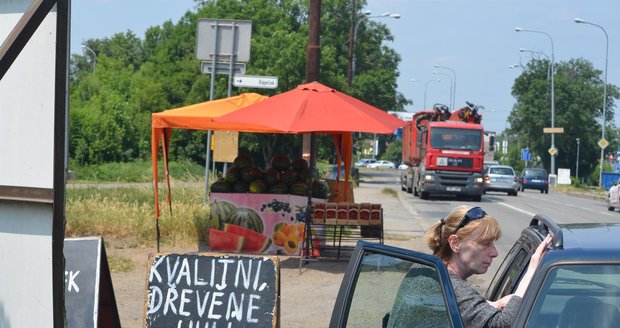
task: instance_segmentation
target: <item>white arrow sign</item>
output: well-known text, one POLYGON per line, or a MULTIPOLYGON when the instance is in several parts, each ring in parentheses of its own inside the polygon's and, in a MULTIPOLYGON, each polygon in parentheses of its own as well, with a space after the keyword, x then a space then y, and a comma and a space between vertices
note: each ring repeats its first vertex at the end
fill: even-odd
POLYGON ((259 88, 263 88, 274 89, 278 87, 278 77, 260 76, 238 75, 234 75, 233 84, 236 87, 259 88))

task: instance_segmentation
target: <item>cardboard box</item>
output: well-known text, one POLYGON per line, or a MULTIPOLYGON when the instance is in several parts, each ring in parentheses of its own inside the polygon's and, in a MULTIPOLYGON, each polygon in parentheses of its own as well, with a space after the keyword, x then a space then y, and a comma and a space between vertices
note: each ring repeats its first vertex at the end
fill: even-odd
POLYGON ((350 203, 348 209, 348 224, 353 225, 358 225, 359 223, 359 218, 360 204, 352 203, 350 203))
POLYGON ((348 203, 344 203, 340 202, 342 203, 338 203, 337 212, 337 219, 336 224, 343 225, 349 224, 348 223, 348 211, 349 205, 348 203))
POLYGON ((337 204, 339 203, 326 203, 325 220, 325 224, 337 224, 337 217, 338 209, 337 204))
POLYGON ((325 222, 326 210, 326 204, 324 203, 313 203, 312 222, 312 223, 319 224, 324 224, 325 222))
POLYGON ((358 222, 361 225, 369 225, 370 223, 370 216, 371 204, 369 203, 361 203, 360 206, 358 222))

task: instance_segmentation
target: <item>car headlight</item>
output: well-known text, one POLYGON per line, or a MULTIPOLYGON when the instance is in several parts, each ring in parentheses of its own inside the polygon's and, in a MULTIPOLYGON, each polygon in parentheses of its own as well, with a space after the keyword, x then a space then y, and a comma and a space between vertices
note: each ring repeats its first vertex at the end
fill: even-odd
POLYGON ((433 175, 429 174, 425 174, 427 175, 424 175, 424 180, 428 182, 433 181, 433 175))
POLYGON ((481 177, 476 177, 475 179, 475 183, 481 183, 483 182, 483 178, 481 177))

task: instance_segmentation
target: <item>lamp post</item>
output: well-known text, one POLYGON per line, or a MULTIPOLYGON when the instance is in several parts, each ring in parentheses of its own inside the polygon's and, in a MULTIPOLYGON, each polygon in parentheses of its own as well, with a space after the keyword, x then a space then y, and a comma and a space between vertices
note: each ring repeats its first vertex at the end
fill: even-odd
POLYGON ((509 65, 508 67, 509 69, 522 68, 520 69, 524 70, 524 67, 520 64, 511 64, 513 65, 509 65))
POLYGON ((436 80, 429 80, 425 83, 424 100, 424 106, 423 110, 427 109, 426 108, 427 95, 427 91, 429 83, 434 82, 439 82, 442 80, 438 79, 434 79, 436 80))
POLYGON ((93 73, 95 72, 96 66, 96 53, 89 47, 85 45, 82 45, 82 48, 91 52, 93 56, 93 73))
MULTIPOLYGON (((602 134, 601 141, 604 142, 605 136, 606 114, 606 108, 607 86, 608 57, 608 52, 609 40, 608 35, 605 29, 601 26, 597 24, 589 22, 579 18, 575 18, 574 21, 579 24, 586 24, 591 25, 597 27, 602 30, 605 35, 606 39, 605 62, 604 80, 603 97, 602 120, 602 134)), ((599 183, 599 187, 602 187, 602 175, 604 167, 604 149, 605 148, 601 147, 600 168, 599 183)))
POLYGON ((442 73, 435 71, 433 71, 433 74, 436 75, 440 75, 447 76, 450 80, 450 97, 449 102, 450 106, 448 106, 452 109, 454 108, 453 105, 452 101, 453 97, 453 81, 452 76, 448 74, 442 73))
POLYGON ((371 16, 371 11, 365 11, 357 20, 354 25, 353 32, 350 36, 349 45, 349 66, 347 83, 350 87, 352 84, 352 80, 355 75, 356 57, 354 51, 354 47, 357 36, 358 27, 362 21, 373 18, 389 18, 400 19, 400 14, 396 13, 392 14, 388 12, 379 15, 371 16))
MULTIPOLYGON (((528 32, 542 34, 546 35, 549 39, 551 44, 551 128, 553 129, 555 126, 555 86, 554 77, 555 73, 554 64, 554 43, 552 37, 548 33, 541 31, 523 29, 523 28, 518 27, 514 29, 517 32, 528 32)), ((551 174, 555 175, 555 154, 553 154, 550 159, 551 165, 551 174)), ((551 149, 555 149, 555 133, 551 131, 551 149)))
POLYGON ((455 107, 456 105, 455 99, 456 91, 456 73, 454 69, 446 66, 438 65, 434 65, 435 68, 448 70, 453 74, 452 87, 452 97, 451 102, 455 107))
POLYGON ((576 176, 578 182, 579 180, 579 162, 580 138, 576 138, 577 145, 577 149, 576 164, 576 176))

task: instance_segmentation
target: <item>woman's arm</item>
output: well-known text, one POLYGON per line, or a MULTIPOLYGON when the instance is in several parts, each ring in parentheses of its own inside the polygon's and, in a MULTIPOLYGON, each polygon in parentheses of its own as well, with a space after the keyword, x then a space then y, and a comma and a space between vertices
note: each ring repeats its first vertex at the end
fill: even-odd
POLYGON ((523 297, 540 262, 548 245, 552 242, 552 238, 549 234, 545 238, 537 248, 535 252, 532 256, 529 263, 528 268, 524 276, 521 280, 514 294, 520 297, 523 297))

